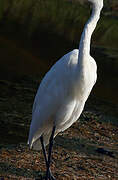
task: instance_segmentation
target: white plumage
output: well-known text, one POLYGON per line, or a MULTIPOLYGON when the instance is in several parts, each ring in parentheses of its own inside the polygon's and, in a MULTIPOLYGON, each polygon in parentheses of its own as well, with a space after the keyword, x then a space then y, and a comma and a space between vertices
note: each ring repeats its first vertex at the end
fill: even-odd
POLYGON ((50 70, 45 76, 42 81, 39 87, 34 101, 32 113, 32 120, 30 128, 29 137, 28 142, 31 148, 33 147, 34 149, 39 150, 42 148, 46 164, 47 169, 46 174, 46 180, 55 180, 51 172, 50 168, 52 147, 53 147, 53 139, 58 133, 63 131, 71 126, 79 117, 84 107, 86 101, 96 81, 97 77, 97 68, 96 63, 90 55, 90 47, 91 37, 94 30, 99 19, 101 10, 103 6, 103 0, 89 0, 93 5, 93 9, 92 14, 85 26, 80 40, 79 50, 76 49, 63 56, 60 60, 55 63, 50 70), (46 152, 45 147, 49 142, 48 158, 46 152))
POLYGON ((40 143, 40 136, 43 135, 44 140, 44 144, 47 145, 51 134, 53 125, 55 124, 56 128, 55 135, 62 131, 63 131, 71 126, 79 117, 83 109, 86 100, 94 84, 95 84, 97 75, 96 74, 96 69, 97 69, 95 61, 89 56, 90 65, 86 67, 86 71, 87 75, 88 76, 84 77, 84 74, 79 72, 78 57, 78 51, 79 50, 75 49, 62 57, 50 70, 45 76, 40 85, 36 95, 33 107, 32 114, 32 121, 30 129, 29 142, 31 148, 33 144, 33 148, 37 150, 41 148, 40 143))
POLYGON ((90 55, 90 48, 91 36, 95 28, 100 15, 101 10, 103 5, 103 0, 87 0, 93 3, 93 10, 92 14, 90 18, 86 24, 83 31, 80 42, 79 49, 80 50, 76 49, 63 56, 59 61, 53 65, 49 72, 47 72, 40 85, 35 98, 32 113, 32 120, 30 128, 29 139, 28 141, 30 146, 37 150, 41 148, 40 142, 40 138, 42 135, 46 146, 49 142, 50 134, 51 136, 53 126, 56 127, 54 136, 56 136, 59 132, 63 131, 71 126, 79 117, 84 107, 86 101, 96 81, 97 75, 96 70, 98 69, 94 60, 90 55))

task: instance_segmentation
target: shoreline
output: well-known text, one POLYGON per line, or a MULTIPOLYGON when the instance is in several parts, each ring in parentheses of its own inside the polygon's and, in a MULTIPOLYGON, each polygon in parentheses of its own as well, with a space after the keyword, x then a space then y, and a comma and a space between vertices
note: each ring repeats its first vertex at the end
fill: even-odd
MULTIPOLYGON (((61 180, 78 179, 84 180, 85 179, 108 179, 108 178, 116 180, 118 179, 118 173, 117 169, 118 165, 118 149, 117 151, 118 143, 118 130, 118 126, 117 118, 118 120, 117 108, 113 108, 116 107, 110 103, 98 100, 91 96, 88 100, 86 104, 85 108, 79 121, 73 124, 74 125, 62 133, 61 133, 55 138, 55 142, 53 152, 53 163, 52 170, 56 178, 61 180)), ((37 152, 29 149, 27 145, 26 145, 31 117, 31 112, 33 100, 35 95, 38 84, 39 79, 34 79, 30 77, 27 78, 25 77, 16 82, 4 81, 0 81, 1 85, 2 85, 0 91, 1 95, 0 102, 0 123, 1 121, 0 130, 0 177, 4 177, 5 180, 9 179, 13 179, 32 180, 35 178, 43 179, 45 171, 45 166, 42 154, 42 152, 37 152)))

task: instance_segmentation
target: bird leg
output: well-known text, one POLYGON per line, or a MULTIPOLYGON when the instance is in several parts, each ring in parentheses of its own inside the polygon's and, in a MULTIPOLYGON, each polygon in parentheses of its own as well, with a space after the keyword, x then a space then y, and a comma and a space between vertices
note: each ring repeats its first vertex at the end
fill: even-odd
POLYGON ((50 168, 51 159, 51 155, 53 144, 54 135, 55 131, 55 125, 52 130, 52 134, 51 134, 49 142, 49 146, 48 159, 47 167, 46 176, 46 180, 48 180, 49 176, 50 168))
MULTIPOLYGON (((44 157, 46 164, 46 168, 48 166, 48 162, 46 152, 45 145, 44 147, 43 135, 42 137, 41 135, 40 140, 42 147, 44 157)), ((49 179, 51 180, 55 180, 55 179, 52 174, 50 168, 49 169, 49 179)))

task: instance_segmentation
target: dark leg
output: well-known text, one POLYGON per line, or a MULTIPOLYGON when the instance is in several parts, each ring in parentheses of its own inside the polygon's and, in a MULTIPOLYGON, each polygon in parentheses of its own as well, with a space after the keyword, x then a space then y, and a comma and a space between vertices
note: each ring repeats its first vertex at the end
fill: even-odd
POLYGON ((49 143, 49 147, 48 158, 47 169, 46 176, 46 180, 48 180, 49 176, 50 168, 51 159, 51 155, 53 144, 54 135, 55 131, 55 125, 52 130, 52 132, 49 143))
MULTIPOLYGON (((41 136, 40 139, 42 147, 44 157, 46 164, 46 168, 48 166, 48 162, 47 158, 46 151, 43 141, 43 136, 41 136)), ((55 180, 55 179, 52 174, 50 168, 49 171, 49 179, 51 180, 55 180)))

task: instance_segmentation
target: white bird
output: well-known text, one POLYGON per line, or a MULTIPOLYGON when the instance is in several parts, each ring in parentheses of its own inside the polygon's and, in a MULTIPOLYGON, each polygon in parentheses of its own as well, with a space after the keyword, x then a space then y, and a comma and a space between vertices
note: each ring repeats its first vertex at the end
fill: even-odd
POLYGON ((32 113, 32 120, 30 128, 29 137, 28 142, 30 147, 36 150, 40 150, 42 146, 47 168, 46 179, 54 179, 51 173, 50 168, 51 154, 53 143, 53 139, 58 133, 63 131, 70 127, 79 117, 84 107, 86 101, 96 81, 97 77, 97 68, 95 60, 90 56, 90 47, 91 37, 94 30, 100 17, 100 13, 102 9, 103 5, 103 0, 87 0, 92 3, 92 12, 91 16, 85 26, 80 40, 79 50, 75 49, 65 55, 58 61, 57 61, 47 73, 43 79, 39 87, 34 101, 32 113), (45 146, 49 144, 48 158, 46 154, 45 146))

